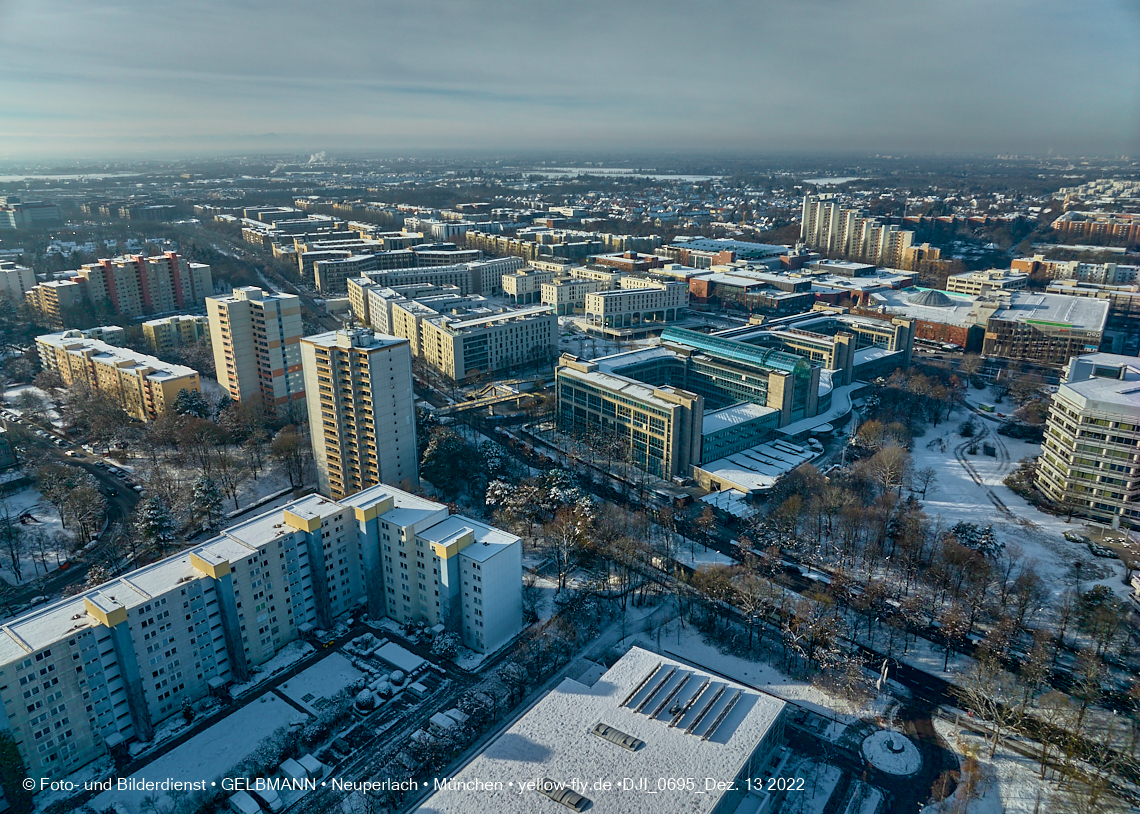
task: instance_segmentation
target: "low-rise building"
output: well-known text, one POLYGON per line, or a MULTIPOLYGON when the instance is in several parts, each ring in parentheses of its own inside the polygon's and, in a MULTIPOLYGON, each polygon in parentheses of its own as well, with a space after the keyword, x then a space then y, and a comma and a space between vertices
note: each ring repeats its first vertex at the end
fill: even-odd
POLYGON ((947 277, 946 291, 971 295, 977 295, 993 291, 1006 291, 1023 290, 1028 287, 1029 274, 1013 270, 997 269, 991 269, 983 271, 971 271, 947 277))
POLYGON ((1135 356, 1140 355, 1140 284, 1134 283, 1116 285, 1080 282, 1074 279, 1058 279, 1051 282, 1046 290, 1050 294, 1097 299, 1109 302, 1109 309, 1100 349, 1102 352, 1135 356))
POLYGON ((683 810, 688 814, 769 811, 774 798, 754 778, 773 775, 784 736, 784 701, 679 660, 633 647, 598 679, 565 679, 451 777, 442 779, 417 811, 435 814, 465 814, 487 810, 502 814, 588 810, 597 814, 664 814, 683 810), (704 778, 716 778, 711 788, 704 778))
POLYGON ((100 340, 85 338, 79 330, 38 336, 36 343, 43 369, 56 372, 67 386, 83 384, 116 400, 125 412, 140 421, 151 421, 164 414, 171 406, 181 390, 200 391, 199 374, 189 367, 168 363, 154 357, 111 345, 100 340))
POLYGON ((1061 508, 1110 526, 1140 529, 1140 362, 1134 357, 1096 353, 1072 358, 1064 380, 1053 397, 1041 456, 1038 463, 1036 485, 1047 497, 1061 508))
POLYGON ((1019 291, 993 292, 978 297, 929 289, 907 289, 874 292, 856 312, 871 315, 897 315, 916 319, 916 338, 956 344, 971 352, 980 352, 984 355, 1048 366, 1064 367, 1071 357, 1097 351, 1102 341, 1109 309, 1107 301, 1019 291))

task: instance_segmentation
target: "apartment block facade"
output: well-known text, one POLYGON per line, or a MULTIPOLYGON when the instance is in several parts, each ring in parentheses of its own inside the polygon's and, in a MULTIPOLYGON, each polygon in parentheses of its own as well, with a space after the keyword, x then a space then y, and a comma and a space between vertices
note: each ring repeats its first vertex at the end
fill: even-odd
POLYGON ((65 309, 86 306, 107 309, 116 314, 133 317, 174 312, 199 306, 214 289, 209 265, 190 262, 173 251, 158 256, 134 256, 100 260, 95 263, 85 264, 72 279, 38 284, 26 294, 26 300, 47 319, 61 326, 65 309))
POLYGON ((300 352, 300 345, 303 329, 299 297, 291 294, 270 294, 257 287, 234 288, 229 297, 211 297, 206 300, 210 336, 219 384, 239 403, 259 397, 267 411, 277 414, 295 407, 299 409, 305 398, 305 384, 300 352))
POLYGON ((465 517, 448 515, 448 507, 381 484, 337 503, 313 494, 232 527, 212 539, 77 595, 46 604, 0 625, 0 707, 31 777, 60 777, 130 741, 150 741, 159 722, 181 713, 182 703, 200 699, 232 682, 247 681, 255 668, 307 631, 330 627, 336 618, 366 605, 372 617, 446 625, 476 652, 493 652, 522 630, 520 539, 465 517))
POLYGON ((1064 382, 1053 397, 1037 474, 1037 487, 1056 505, 1073 509, 1074 513, 1111 526, 1140 529, 1140 361, 1135 357, 1097 353, 1076 357, 1070 361, 1064 382))
POLYGON ((210 341, 209 317, 199 315, 177 315, 147 321, 142 324, 143 338, 154 353, 168 353, 178 346, 210 341))
POLYGON ((396 483, 412 489, 419 484, 410 352, 407 339, 376 333, 366 328, 354 328, 305 337, 300 344, 312 444, 320 491, 337 500, 381 483, 396 483))
POLYGON ((117 400, 124 411, 140 421, 151 421, 166 413, 181 390, 200 391, 199 374, 189 367, 168 363, 154 357, 85 337, 81 331, 65 331, 36 337, 36 345, 43 368, 57 373, 67 386, 83 382, 93 390, 105 393, 117 400))

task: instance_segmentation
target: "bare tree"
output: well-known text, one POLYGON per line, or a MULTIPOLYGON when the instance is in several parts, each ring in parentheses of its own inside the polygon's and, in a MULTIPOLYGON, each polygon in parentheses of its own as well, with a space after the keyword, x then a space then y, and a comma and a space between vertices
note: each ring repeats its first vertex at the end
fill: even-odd
POLYGON ((989 756, 993 758, 1004 735, 1018 724, 1025 713, 1022 688, 1014 677, 1003 670, 997 658, 988 657, 974 661, 973 668, 959 680, 955 692, 969 711, 990 725, 986 738, 990 746, 989 756))
POLYGON ((9 565, 17 583, 22 582, 22 558, 26 550, 26 543, 23 530, 19 524, 16 516, 7 500, 0 500, 0 546, 9 560, 9 565))
POLYGON ((926 499, 928 490, 934 488, 937 477, 937 470, 932 467, 928 466, 919 469, 914 473, 913 482, 920 493, 922 499, 926 499))

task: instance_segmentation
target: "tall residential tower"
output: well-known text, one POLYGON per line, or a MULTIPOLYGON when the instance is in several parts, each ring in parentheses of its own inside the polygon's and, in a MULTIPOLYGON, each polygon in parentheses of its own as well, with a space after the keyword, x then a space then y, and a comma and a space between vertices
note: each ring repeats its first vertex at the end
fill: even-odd
POLYGON ((234 401, 243 403, 259 396, 267 410, 277 415, 293 407, 299 411, 306 395, 300 355, 300 342, 303 330, 299 297, 291 294, 270 294, 257 287, 234 288, 231 296, 207 297, 206 302, 209 319, 209 332, 214 354, 218 381, 234 401))
POLYGON ((374 332, 370 329, 358 328, 328 332, 302 339, 301 347, 311 435, 320 491, 336 500, 381 483, 410 488, 418 486, 418 476, 410 348, 407 340, 374 332))

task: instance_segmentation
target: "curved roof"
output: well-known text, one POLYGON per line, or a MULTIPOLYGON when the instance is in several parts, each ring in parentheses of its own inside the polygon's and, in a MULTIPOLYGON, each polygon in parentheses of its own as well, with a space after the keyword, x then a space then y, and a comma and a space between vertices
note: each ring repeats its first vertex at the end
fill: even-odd
POLYGON ((921 291, 908 297, 908 302, 914 305, 930 307, 945 308, 954 307, 955 303, 946 294, 938 290, 931 289, 921 291))

